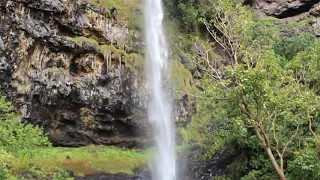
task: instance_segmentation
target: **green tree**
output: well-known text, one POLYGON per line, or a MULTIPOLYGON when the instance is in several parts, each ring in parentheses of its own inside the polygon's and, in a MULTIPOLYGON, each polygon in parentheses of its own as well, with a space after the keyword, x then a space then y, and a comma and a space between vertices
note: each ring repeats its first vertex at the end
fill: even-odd
POLYGON ((236 4, 232 1, 228 0, 220 0, 215 2, 211 1, 213 9, 213 17, 201 20, 205 25, 207 29, 211 36, 219 46, 223 49, 227 56, 225 59, 230 61, 228 63, 233 66, 239 64, 239 57, 243 56, 243 46, 250 42, 251 42, 251 37, 253 32, 252 27, 256 24, 253 20, 253 14, 240 4, 236 4))
MULTIPOLYGON (((319 60, 319 53, 318 48, 310 49, 299 49, 300 53, 294 55, 294 59, 291 63, 285 64, 281 61, 268 44, 262 43, 263 40, 252 38, 254 23, 253 16, 250 11, 243 7, 229 1, 221 0, 213 3, 215 18, 204 21, 209 33, 218 45, 223 48, 229 57, 228 65, 224 68, 219 68, 210 60, 203 56, 203 62, 208 64, 206 65, 204 71, 209 79, 210 83, 204 83, 205 92, 210 91, 209 96, 214 101, 219 101, 220 105, 228 113, 223 112, 226 119, 230 122, 232 133, 229 133, 233 138, 246 144, 250 147, 260 145, 267 156, 271 165, 280 179, 286 179, 286 162, 291 161, 295 164, 296 160, 303 157, 297 156, 293 159, 294 152, 299 152, 299 148, 305 148, 307 140, 311 138, 317 148, 319 137, 312 123, 316 116, 319 106, 319 97, 316 90, 318 77, 317 68, 320 67, 319 60), (248 140, 249 137, 255 137, 255 140, 248 140)), ((316 148, 311 151, 318 151, 316 148)), ((215 143, 212 147, 217 147, 215 143)))
POLYGON ((285 179, 284 164, 284 160, 287 152, 295 149, 294 144, 297 136, 302 131, 301 128, 307 127, 309 119, 317 110, 319 98, 308 86, 300 83, 294 78, 292 73, 281 68, 272 56, 273 55, 268 53, 264 55, 260 53, 260 59, 253 64, 253 62, 240 64, 234 68, 230 68, 227 72, 226 80, 220 80, 221 88, 223 91, 221 95, 228 98, 228 106, 224 106, 229 109, 230 113, 234 112, 230 119, 241 133, 250 133, 254 132, 256 136, 259 140, 261 145, 267 154, 280 179, 285 179))

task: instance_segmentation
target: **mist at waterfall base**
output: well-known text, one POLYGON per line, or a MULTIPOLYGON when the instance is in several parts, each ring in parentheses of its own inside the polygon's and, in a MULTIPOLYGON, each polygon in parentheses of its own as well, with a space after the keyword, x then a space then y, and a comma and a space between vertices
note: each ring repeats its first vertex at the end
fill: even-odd
POLYGON ((166 45, 165 37, 162 25, 162 22, 164 14, 161 0, 145 0, 144 13, 145 23, 146 45, 146 61, 147 67, 146 74, 151 91, 150 101, 148 107, 148 118, 150 122, 155 140, 157 149, 156 154, 154 159, 149 162, 152 173, 153 180, 176 180, 176 165, 175 152, 174 124, 171 115, 171 104, 163 89, 162 84, 163 73, 168 73, 167 65, 168 57, 168 49, 166 45))

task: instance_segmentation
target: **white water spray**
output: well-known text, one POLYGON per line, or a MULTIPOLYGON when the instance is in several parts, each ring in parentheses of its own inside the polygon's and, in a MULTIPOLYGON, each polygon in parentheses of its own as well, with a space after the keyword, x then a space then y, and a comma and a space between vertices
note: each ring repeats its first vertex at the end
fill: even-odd
POLYGON ((157 153, 155 161, 151 162, 150 163, 152 174, 154 180, 176 180, 175 149, 174 133, 174 124, 171 115, 171 105, 162 87, 162 73, 166 73, 167 68, 168 52, 165 40, 165 36, 163 31, 162 22, 164 14, 161 0, 145 0, 144 13, 145 21, 146 43, 146 51, 147 75, 148 81, 151 87, 152 94, 148 109, 148 117, 153 129, 153 132, 157 147, 157 153))

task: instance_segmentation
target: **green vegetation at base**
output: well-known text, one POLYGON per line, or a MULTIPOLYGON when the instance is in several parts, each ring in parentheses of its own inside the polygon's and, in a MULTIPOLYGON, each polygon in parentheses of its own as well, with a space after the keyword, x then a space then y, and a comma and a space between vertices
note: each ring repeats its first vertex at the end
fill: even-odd
POLYGON ((11 154, 9 158, 1 159, 0 160, 11 167, 14 172, 18 174, 29 171, 31 163, 34 168, 41 168, 42 173, 46 175, 53 174, 61 169, 73 171, 74 175, 78 176, 98 173, 99 172, 106 172, 112 174, 120 173, 133 174, 135 170, 140 166, 147 168, 147 154, 145 151, 133 150, 125 150, 114 147, 98 146, 90 146, 86 147, 75 148, 55 147, 42 147, 26 150, 20 149, 19 153, 15 155, 11 154))
POLYGON ((0 101, 0 179, 10 179, 14 180, 24 178, 26 172, 34 178, 39 179, 45 179, 52 178, 57 180, 64 179, 68 179, 68 175, 67 170, 71 170, 75 176, 80 176, 102 172, 106 172, 111 174, 122 173, 132 174, 138 171, 144 171, 147 167, 147 159, 148 155, 147 151, 134 150, 124 150, 116 147, 96 146, 92 146, 76 148, 56 147, 52 147, 47 137, 43 135, 43 129, 38 127, 34 127, 28 124, 21 124, 18 120, 19 118, 15 112, 11 103, 5 100, 5 96, 1 96, 0 101))
POLYGON ((52 145, 49 142, 47 137, 43 135, 43 129, 39 127, 34 127, 31 125, 25 125, 20 123, 20 117, 15 113, 12 105, 10 102, 6 101, 4 96, 0 96, 0 150, 3 150, 7 152, 11 152, 13 154, 18 154, 22 150, 28 150, 39 147, 49 147, 52 145))

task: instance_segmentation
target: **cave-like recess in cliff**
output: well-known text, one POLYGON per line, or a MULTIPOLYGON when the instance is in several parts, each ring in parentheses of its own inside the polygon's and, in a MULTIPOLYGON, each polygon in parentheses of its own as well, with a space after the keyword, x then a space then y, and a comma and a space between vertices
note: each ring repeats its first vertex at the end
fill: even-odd
POLYGON ((243 5, 247 5, 252 6, 253 4, 253 0, 244 0, 243 3, 243 5))
POLYGON ((304 5, 297 8, 292 8, 287 10, 276 16, 274 16, 280 19, 291 17, 307 12, 312 8, 312 6, 320 2, 320 0, 314 0, 310 1, 306 1, 304 5))

